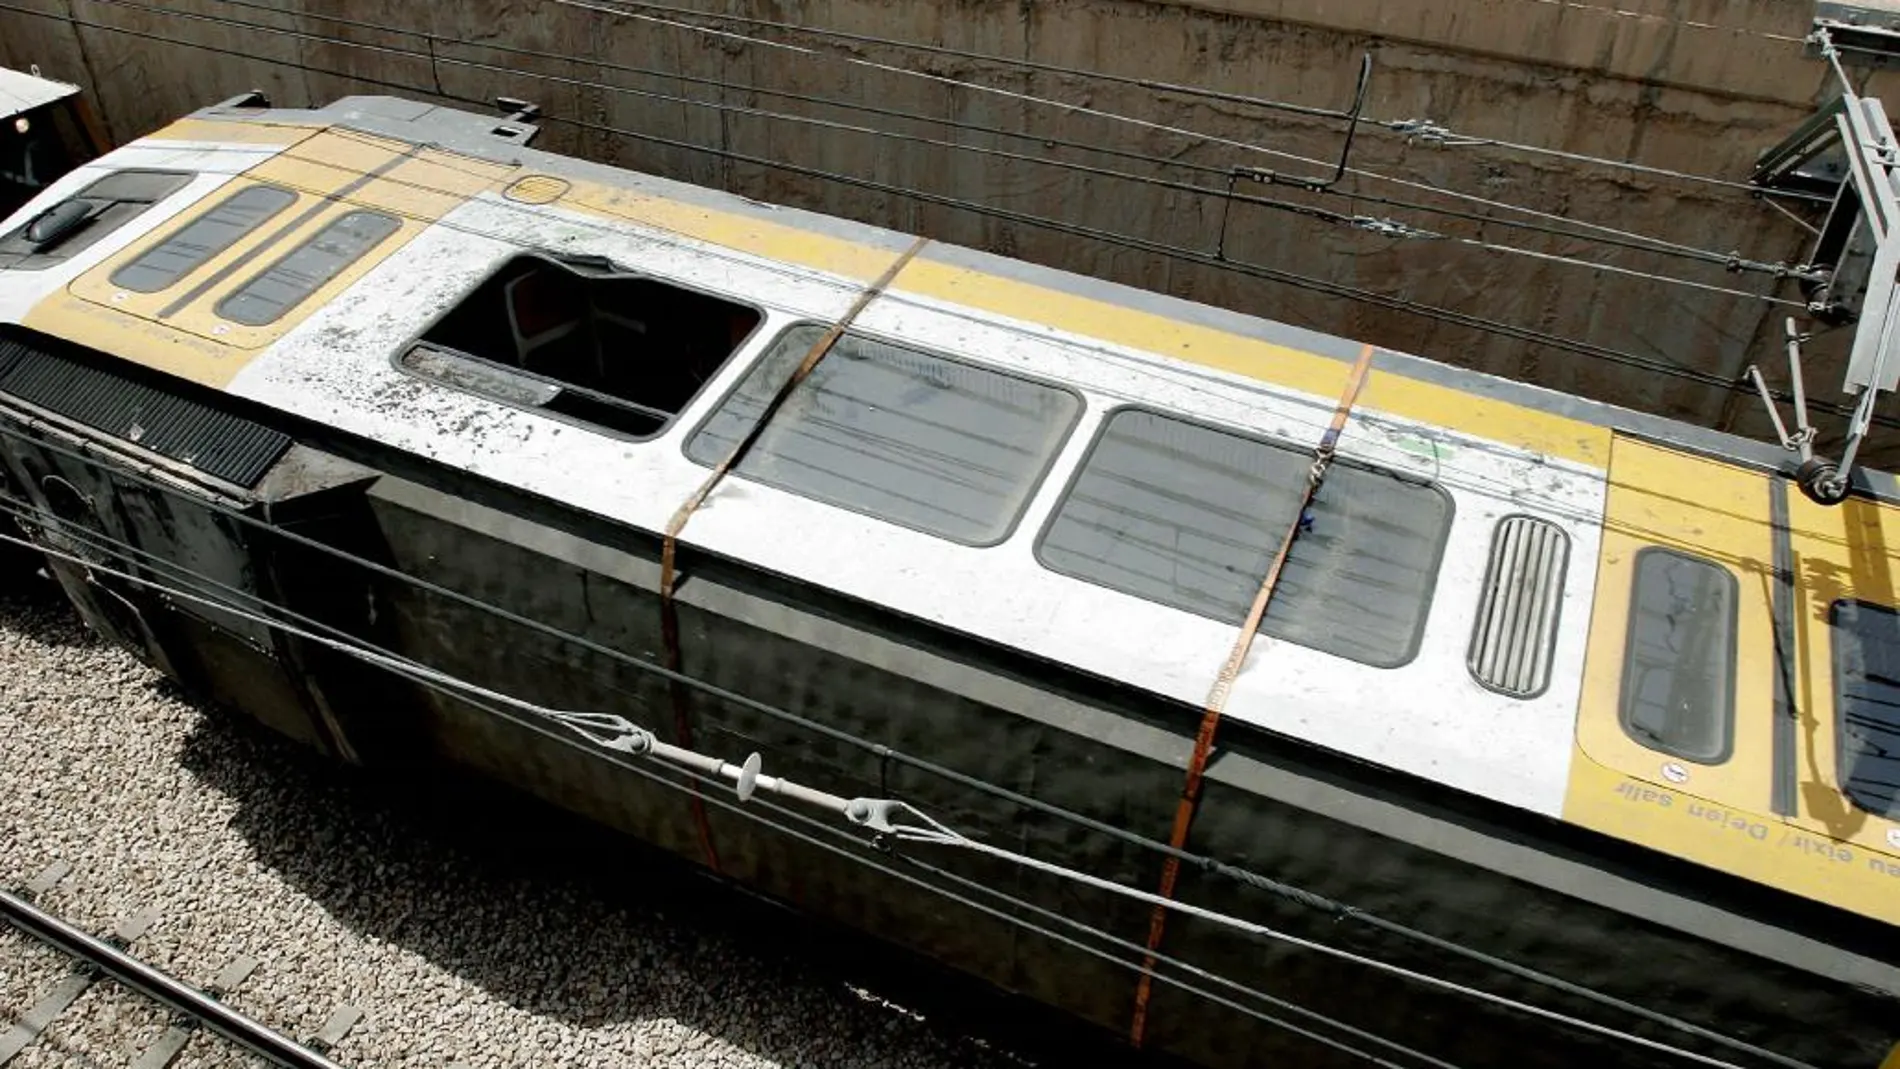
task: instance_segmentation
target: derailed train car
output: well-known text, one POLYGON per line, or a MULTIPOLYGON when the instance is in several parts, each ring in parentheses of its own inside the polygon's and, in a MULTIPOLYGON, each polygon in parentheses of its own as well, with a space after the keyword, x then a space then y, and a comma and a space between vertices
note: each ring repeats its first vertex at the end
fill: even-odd
POLYGON ((1900 598, 1884 536, 1900 487, 1872 473, 1835 509, 1793 493, 1775 452, 1731 438, 1245 316, 524 148, 520 125, 389 98, 351 98, 311 111, 233 103, 203 111, 82 167, 0 227, 0 443, 9 500, 87 621, 198 693, 350 762, 479 771, 705 864, 731 879, 1210 1067, 1285 1064, 1879 1066, 1900 1039, 1900 598), (861 805, 842 815, 773 789, 783 781, 861 805), (654 760, 654 740, 714 758, 696 770, 654 760), (912 842, 871 811, 955 835, 912 842), (1236 639, 1264 603, 1252 649, 1236 639))

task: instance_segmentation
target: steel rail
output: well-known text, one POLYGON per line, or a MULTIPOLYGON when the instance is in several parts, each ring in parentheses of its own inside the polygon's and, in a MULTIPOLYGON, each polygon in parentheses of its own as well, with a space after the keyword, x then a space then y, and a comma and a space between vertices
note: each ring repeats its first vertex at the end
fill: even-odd
POLYGON ((345 1069, 338 1063, 243 1014, 202 991, 136 959, 113 944, 93 936, 41 910, 23 898, 0 889, 0 918, 23 934, 101 972, 137 993, 193 1020, 210 1031, 277 1066, 289 1069, 345 1069))

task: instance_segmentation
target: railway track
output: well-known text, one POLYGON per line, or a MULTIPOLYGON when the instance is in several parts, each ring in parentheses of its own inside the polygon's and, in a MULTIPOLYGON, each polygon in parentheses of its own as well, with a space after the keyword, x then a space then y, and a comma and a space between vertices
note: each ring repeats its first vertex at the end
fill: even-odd
POLYGON ((54 1026, 76 1011, 83 996, 98 983, 110 983, 162 1009, 170 1020, 155 1034, 123 1036, 121 1046, 129 1055, 131 1069, 170 1069, 190 1048, 219 1044, 286 1069, 344 1069, 326 1055, 364 1016, 361 1010, 348 1004, 338 1006, 327 1022, 308 1042, 300 1042, 234 1009, 223 1000, 245 983, 260 966, 256 957, 236 956, 201 988, 151 966, 135 955, 136 943, 162 919, 159 909, 149 907, 125 916, 106 937, 94 936, 37 906, 35 901, 72 873, 70 865, 55 862, 17 892, 0 891, 0 918, 7 926, 58 954, 65 971, 51 970, 39 996, 16 1020, 0 1019, 0 1069, 21 1065, 47 1041, 54 1026))

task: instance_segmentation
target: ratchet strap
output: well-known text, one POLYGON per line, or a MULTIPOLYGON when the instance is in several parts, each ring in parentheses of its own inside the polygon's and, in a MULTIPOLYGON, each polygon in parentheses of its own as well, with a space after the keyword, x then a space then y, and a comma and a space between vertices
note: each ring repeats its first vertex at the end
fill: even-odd
MULTIPOLYGON (((1183 849, 1196 809, 1201 786, 1216 732, 1234 683, 1246 661, 1270 601, 1334 455, 1337 442, 1363 386, 1375 349, 1365 344, 1352 367, 1328 427, 1315 450, 1315 457, 1299 504, 1271 562, 1228 657, 1210 691, 1191 754, 1168 841, 1174 851, 1183 849)), ((1165 930, 1168 908, 1157 903, 1151 917, 1145 957, 1131 1018, 1130 1041, 1137 1048, 1143 1043, 1158 953, 1165 930)), ((1170 854, 1165 860, 1158 894, 1165 899, 1172 899, 1180 870, 1179 854, 1170 854)))
MULTIPOLYGON (((815 342, 743 436, 690 497, 671 515, 662 542, 660 592, 665 665, 674 675, 668 685, 679 746, 692 747, 689 692, 679 676, 682 671, 677 607, 675 597, 678 575, 676 564, 678 537, 693 515, 705 502, 730 470, 737 466, 800 382, 804 381, 861 312, 882 292, 930 240, 918 237, 868 288, 864 289, 842 317, 815 342)), ((695 789, 688 795, 703 853, 711 870, 722 871, 702 798, 695 789)))

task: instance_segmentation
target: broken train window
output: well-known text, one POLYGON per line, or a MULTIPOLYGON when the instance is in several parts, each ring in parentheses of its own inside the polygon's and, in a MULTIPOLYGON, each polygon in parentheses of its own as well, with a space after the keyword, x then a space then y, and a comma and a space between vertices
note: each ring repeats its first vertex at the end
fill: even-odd
POLYGON ((398 362, 407 371, 494 399, 564 417, 639 439, 660 434, 743 344, 763 318, 759 310, 657 279, 629 273, 601 259, 557 260, 537 254, 512 258, 432 326, 398 362))

